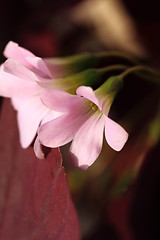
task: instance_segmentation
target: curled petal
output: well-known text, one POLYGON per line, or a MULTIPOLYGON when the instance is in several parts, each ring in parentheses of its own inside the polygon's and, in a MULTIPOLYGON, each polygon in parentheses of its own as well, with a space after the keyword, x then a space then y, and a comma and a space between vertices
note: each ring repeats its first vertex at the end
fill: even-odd
POLYGON ((70 148, 69 158, 70 160, 73 164, 74 165, 78 166, 84 170, 85 170, 91 165, 92 165, 99 155, 101 151, 102 147, 103 139, 103 133, 105 121, 103 115, 100 116, 96 113, 90 117, 81 127, 76 134, 70 148))
POLYGON ((52 78, 52 76, 45 63, 42 59, 43 58, 38 57, 34 57, 28 56, 25 58, 28 63, 33 67, 34 67, 33 71, 43 77, 45 77, 38 80, 42 80, 40 81, 45 80, 45 78, 52 78))
POLYGON ((106 116, 105 117, 105 136, 106 140, 111 147, 112 148, 117 151, 120 151, 122 149, 126 142, 128 138, 128 133, 117 123, 106 116))
POLYGON ((42 146, 39 141, 38 137, 36 137, 36 139, 34 143, 34 150, 36 157, 40 159, 44 159, 45 157, 44 153, 42 149, 42 146))
MULTIPOLYGON (((44 159, 45 157, 44 151, 42 150, 44 150, 42 145, 39 140, 38 136, 37 136, 35 141, 34 144, 34 150, 36 157, 40 159, 44 159)), ((44 118, 43 117, 41 124, 43 124, 60 116, 61 116, 62 113, 57 112, 53 111, 49 110, 51 111, 48 111, 48 114, 47 112, 44 118)))
POLYGON ((76 90, 77 95, 82 96, 91 101, 99 107, 101 111, 101 107, 99 102, 92 88, 91 87, 81 86, 76 90))
POLYGON ((16 43, 12 41, 10 41, 7 45, 4 50, 4 56, 7 58, 11 58, 18 61, 19 62, 27 67, 28 67, 28 63, 25 59, 26 55, 27 56, 33 57, 35 55, 33 54, 29 51, 21 47, 16 43))
POLYGON ((46 65, 42 59, 38 57, 37 57, 29 51, 19 46, 18 44, 11 41, 10 41, 7 45, 4 51, 4 55, 8 58, 12 59, 17 61, 32 71, 39 76, 41 76, 42 77, 37 80, 44 80, 44 78, 52 78, 52 76, 46 65))

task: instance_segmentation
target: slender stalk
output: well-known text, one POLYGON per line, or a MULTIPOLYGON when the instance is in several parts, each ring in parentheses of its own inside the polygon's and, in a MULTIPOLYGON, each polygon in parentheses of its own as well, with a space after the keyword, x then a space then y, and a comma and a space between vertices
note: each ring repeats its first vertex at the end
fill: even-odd
POLYGON ((129 74, 133 72, 142 71, 147 73, 147 72, 159 77, 160 77, 160 73, 159 73, 155 70, 150 67, 143 65, 137 65, 139 66, 134 66, 129 68, 118 76, 122 78, 123 78, 127 76, 129 74))
POLYGON ((102 73, 106 73, 110 71, 118 70, 122 70, 122 71, 127 69, 128 67, 129 66, 118 64, 117 65, 113 65, 102 68, 97 69, 97 71, 101 72, 102 73))
POLYGON ((129 67, 125 65, 117 64, 118 65, 113 65, 106 67, 98 69, 96 70, 103 74, 104 73, 111 72, 109 71, 119 70, 124 71, 121 74, 117 75, 119 77, 123 79, 124 78, 128 75, 132 73, 133 73, 146 80, 150 82, 153 82, 159 85, 160 85, 160 73, 148 66, 142 65, 135 66, 131 67, 129 67))
POLYGON ((121 52, 113 51, 107 51, 109 52, 105 52, 95 53, 94 55, 99 58, 112 57, 118 57, 129 61, 132 62, 132 63, 138 65, 136 64, 140 64, 140 62, 134 58, 127 54, 121 52))
POLYGON ((132 73, 133 73, 146 80, 150 82, 153 82, 159 85, 160 85, 160 73, 150 67, 143 65, 137 65, 139 66, 134 66, 129 68, 123 72, 119 75, 120 78, 124 78, 128 75, 132 73))

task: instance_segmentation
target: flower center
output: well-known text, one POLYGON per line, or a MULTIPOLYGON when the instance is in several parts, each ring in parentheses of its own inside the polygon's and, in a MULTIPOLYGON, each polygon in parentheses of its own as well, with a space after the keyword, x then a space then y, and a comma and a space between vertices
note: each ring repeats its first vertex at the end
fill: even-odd
POLYGON ((92 102, 90 102, 90 105, 93 111, 95 111, 100 110, 98 106, 92 102))

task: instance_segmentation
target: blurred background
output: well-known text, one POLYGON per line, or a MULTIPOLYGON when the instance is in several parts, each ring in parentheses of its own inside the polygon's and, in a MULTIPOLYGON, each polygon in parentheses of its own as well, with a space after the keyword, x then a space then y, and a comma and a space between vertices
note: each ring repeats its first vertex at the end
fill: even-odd
MULTIPOLYGON (((76 206, 80 221, 83 240, 100 240, 104 239, 115 240, 137 240, 160 239, 160 219, 159 221, 160 209, 159 205, 160 197, 160 164, 159 121, 159 89, 151 83, 147 83, 134 76, 130 76, 130 81, 125 83, 124 88, 114 103, 110 113, 111 118, 123 124, 131 136, 124 149, 118 154, 109 148, 105 142, 101 155, 94 165, 84 172, 69 165, 65 156, 67 147, 62 149, 64 157, 64 164, 66 169, 73 200, 76 206)), ((114 0, 25 0, 6 0, 1 2, 0 13, 0 61, 4 62, 3 50, 6 44, 11 40, 28 49, 38 56, 43 57, 55 57, 71 55, 84 52, 95 52, 115 50, 130 54, 153 67, 159 70, 160 64, 160 23, 159 4, 158 0, 147 1, 114 0)))
POLYGON ((1 2, 0 15, 1 20, 0 25, 0 29, 1 33, 0 38, 1 42, 0 47, 2 52, 6 43, 10 40, 17 41, 21 45, 42 56, 59 56, 71 54, 84 51, 95 51, 111 49, 117 49, 134 54, 143 58, 147 57, 155 62, 158 61, 159 51, 159 21, 158 0, 153 0, 151 4, 144 1, 114 0, 58 0, 60 1, 49 0, 45 1, 41 0, 22 0, 24 1, 16 0, 15 1, 8 0, 1 2))

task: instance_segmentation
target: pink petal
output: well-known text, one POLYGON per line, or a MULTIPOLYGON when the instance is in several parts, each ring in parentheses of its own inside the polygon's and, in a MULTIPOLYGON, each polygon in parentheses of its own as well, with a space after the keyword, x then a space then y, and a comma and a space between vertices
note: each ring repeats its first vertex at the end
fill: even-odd
POLYGON ((66 65, 68 64, 65 64, 62 59, 60 60, 56 59, 58 58, 53 59, 55 58, 44 58, 43 60, 45 63, 51 74, 54 78, 55 79, 63 78, 67 76, 70 71, 69 72, 69 68, 68 70, 66 65))
MULTIPOLYGON (((44 152, 43 151, 43 147, 39 140, 38 135, 34 143, 34 151, 37 158, 41 159, 45 158, 44 152)), ((62 115, 63 114, 58 112, 52 111, 50 110, 45 116, 42 120, 41 124, 43 124, 56 118, 62 115)))
POLYGON ((49 110, 43 119, 41 123, 41 125, 48 122, 61 116, 63 113, 54 111, 53 110, 49 110))
POLYGON ((73 125, 73 120, 70 124, 70 121, 73 119, 69 119, 69 116, 65 114, 65 115, 46 123, 40 126, 38 133, 38 135, 40 142, 44 145, 48 147, 55 148, 64 145, 72 140, 74 136, 78 126, 74 125, 76 126, 73 125))
POLYGON ((45 157, 44 152, 43 154, 42 146, 39 141, 39 138, 37 137, 34 143, 34 150, 36 157, 40 159, 44 159, 45 157))
POLYGON ((28 69, 20 63, 12 59, 9 59, 5 61, 3 65, 3 71, 5 72, 13 75, 23 79, 24 80, 29 81, 33 81, 35 82, 37 80, 34 74, 28 69))
POLYGON ((23 100, 23 98, 15 98, 11 98, 11 103, 13 107, 17 112, 18 110, 18 109, 21 103, 21 99, 23 100))
POLYGON ((91 165, 92 165, 99 155, 101 151, 102 147, 103 139, 103 133, 105 121, 103 115, 100 116, 96 113, 90 117, 81 127, 76 134, 71 145, 70 149, 69 158, 72 163, 77 166, 85 170, 91 165))
POLYGON ((38 133, 39 139, 42 144, 48 147, 53 147, 53 148, 61 146, 66 144, 72 140, 80 127, 86 120, 90 115, 90 111, 89 113, 88 110, 85 105, 81 104, 76 104, 71 108, 69 112, 65 113, 61 116, 55 119, 40 126, 38 133))
POLYGON ((29 51, 19 46, 18 44, 11 41, 7 44, 7 45, 4 51, 4 55, 8 58, 15 60, 22 64, 26 67, 31 70, 38 75, 42 76, 43 77, 47 77, 52 78, 52 76, 43 60, 41 58, 37 57, 29 51))
POLYGON ((75 104, 85 101, 80 97, 75 95, 72 95, 66 92, 56 89, 45 89, 42 93, 42 94, 41 98, 43 102, 47 107, 56 111, 63 111, 61 112, 67 111, 75 104))
MULTIPOLYGON (((52 76, 44 61, 43 62, 42 58, 36 57, 29 57, 31 56, 25 58, 27 62, 35 68, 34 70, 33 68, 34 73, 37 68, 37 73, 39 73, 42 77, 51 78, 52 78, 52 76)), ((41 81, 46 79, 42 78, 41 81)))
POLYGON ((3 68, 3 64, 0 68, 0 96, 9 97, 22 97, 34 95, 38 93, 39 93, 40 89, 39 85, 35 82, 31 81, 27 81, 19 77, 13 75, 4 71, 3 68))
POLYGON ((82 96, 91 101, 99 107, 101 111, 101 107, 99 102, 92 88, 91 87, 81 86, 76 90, 77 95, 82 96))
POLYGON ((13 101, 17 109, 18 113, 18 123, 20 138, 20 142, 23 148, 25 148, 29 146, 32 142, 35 136, 39 125, 41 121, 47 113, 50 110, 44 106, 38 96, 34 96, 36 97, 26 98, 23 99, 21 98, 15 100, 15 98, 13 101), (19 100, 19 105, 18 103, 19 100))
POLYGON ((128 133, 117 123, 106 116, 105 117, 105 134, 106 140, 108 143, 114 150, 119 151, 122 149, 126 142, 128 138, 128 133))
POLYGON ((35 55, 33 54, 29 51, 19 46, 17 43, 10 41, 6 46, 4 50, 4 56, 7 58, 11 58, 18 61, 22 64, 26 66, 28 66, 28 64, 26 60, 25 59, 26 55, 27 56, 33 57, 35 55))

